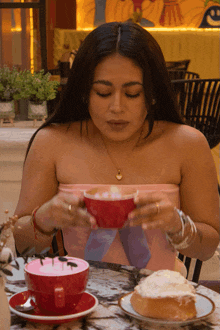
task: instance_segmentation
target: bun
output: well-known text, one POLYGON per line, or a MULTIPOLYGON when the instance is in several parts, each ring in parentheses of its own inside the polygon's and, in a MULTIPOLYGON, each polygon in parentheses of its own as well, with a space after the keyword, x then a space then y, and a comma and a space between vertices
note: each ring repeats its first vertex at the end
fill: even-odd
POLYGON ((134 292, 131 297, 131 304, 135 311, 146 317, 170 320, 179 321, 184 321, 196 317, 196 310, 195 303, 196 301, 195 288, 178 272, 167 270, 160 270, 155 272, 139 283, 135 288, 134 292))

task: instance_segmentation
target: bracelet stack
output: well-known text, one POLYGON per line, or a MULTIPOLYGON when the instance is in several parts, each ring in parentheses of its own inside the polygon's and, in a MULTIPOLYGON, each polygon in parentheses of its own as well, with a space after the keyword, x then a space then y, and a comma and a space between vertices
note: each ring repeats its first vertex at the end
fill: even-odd
POLYGON ((171 243, 176 250, 179 250, 188 248, 192 243, 195 238, 197 231, 197 229, 194 223, 189 216, 185 215, 182 211, 176 208, 175 209, 178 213, 182 224, 182 228, 180 232, 174 234, 168 233, 166 233, 167 240, 171 243))
POLYGON ((56 228, 49 232, 46 232, 44 231, 37 225, 35 216, 37 211, 39 208, 39 206, 35 208, 32 213, 31 219, 31 223, 34 229, 35 234, 35 238, 36 240, 38 239, 38 235, 41 234, 41 236, 43 235, 49 237, 55 235, 58 229, 56 229, 56 228))

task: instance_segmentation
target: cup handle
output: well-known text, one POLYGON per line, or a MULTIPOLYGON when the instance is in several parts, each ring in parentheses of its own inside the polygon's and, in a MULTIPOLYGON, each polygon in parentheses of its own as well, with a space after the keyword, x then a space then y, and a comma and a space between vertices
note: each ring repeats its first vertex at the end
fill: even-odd
POLYGON ((60 286, 56 286, 54 289, 55 305, 58 308, 63 308, 65 305, 65 295, 64 288, 60 286))

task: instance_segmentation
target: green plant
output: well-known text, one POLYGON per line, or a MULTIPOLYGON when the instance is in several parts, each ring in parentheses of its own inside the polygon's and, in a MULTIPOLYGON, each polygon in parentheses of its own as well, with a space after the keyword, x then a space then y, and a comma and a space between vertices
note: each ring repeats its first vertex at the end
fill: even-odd
POLYGON ((57 89, 59 85, 59 82, 55 81, 50 81, 50 78, 51 74, 49 73, 44 74, 44 69, 39 72, 35 72, 32 74, 29 70, 25 70, 22 75, 23 85, 23 86, 20 93, 20 97, 24 99, 28 99, 33 102, 37 103, 41 103, 44 101, 53 100, 56 96, 57 89))
POLYGON ((14 66, 11 70, 8 66, 3 66, 0 70, 0 100, 3 101, 12 101, 13 99, 18 100, 20 97, 20 91, 23 85, 22 74, 23 73, 18 72, 16 68, 14 66))

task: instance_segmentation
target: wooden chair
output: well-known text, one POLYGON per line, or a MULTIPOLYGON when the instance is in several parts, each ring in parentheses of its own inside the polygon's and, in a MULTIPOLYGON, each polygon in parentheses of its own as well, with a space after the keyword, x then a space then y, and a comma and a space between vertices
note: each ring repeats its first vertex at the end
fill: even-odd
MULTIPOLYGON (((176 93, 180 111, 183 118, 188 125, 196 128, 202 132, 205 136, 208 142, 211 149, 217 146, 220 142, 220 79, 190 79, 186 80, 180 80, 172 81, 173 86, 176 93)), ((220 186, 218 186, 219 193, 220 195, 220 186)))
POLYGON ((174 80, 186 79, 184 80, 192 79, 196 79, 200 78, 199 74, 193 72, 182 70, 171 69, 169 70, 168 71, 171 81, 174 80))
POLYGON ((180 61, 166 61, 166 66, 168 70, 171 69, 183 70, 187 71, 188 67, 190 63, 190 60, 184 60, 180 61))
MULTIPOLYGON (((200 282, 199 281, 199 278, 202 266, 202 261, 198 259, 196 259, 195 266, 193 271, 192 278, 191 280, 196 283, 200 282)), ((192 259, 183 255, 180 252, 178 256, 178 257, 184 264, 187 270, 187 277, 185 278, 189 279, 189 275, 190 267, 192 259)))
POLYGON ((190 79, 186 80, 180 80, 172 81, 173 86, 176 93, 181 114, 187 124, 196 128, 202 132, 207 139, 211 149, 218 145, 220 142, 220 79, 190 79))

